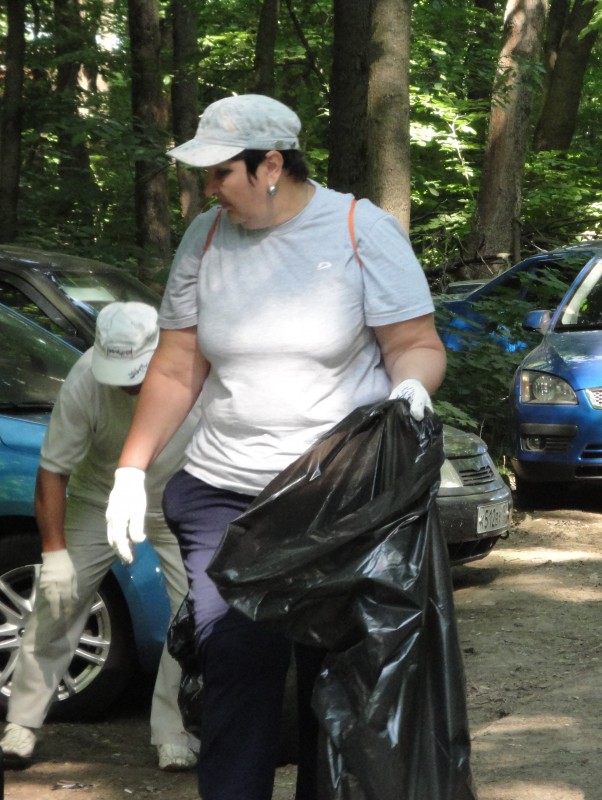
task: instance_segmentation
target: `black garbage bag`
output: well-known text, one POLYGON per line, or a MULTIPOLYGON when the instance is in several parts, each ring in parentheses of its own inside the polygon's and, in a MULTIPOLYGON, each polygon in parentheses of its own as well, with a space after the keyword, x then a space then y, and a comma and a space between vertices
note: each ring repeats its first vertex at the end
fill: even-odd
POLYGON ((317 444, 274 479, 243 514, 232 522, 208 570, 226 601, 252 619, 270 623, 295 640, 329 650, 311 701, 325 737, 323 754, 328 776, 320 796, 334 800, 475 800, 469 761, 470 745, 462 661, 456 631, 450 568, 435 501, 443 455, 442 428, 433 414, 418 424, 410 415, 406 401, 389 401, 354 411, 317 444))
POLYGON ((195 628, 192 598, 187 594, 173 618, 167 632, 167 648, 169 653, 178 663, 182 670, 178 695, 178 703, 184 729, 189 733, 200 739, 200 723, 203 698, 203 680, 195 650, 195 628))

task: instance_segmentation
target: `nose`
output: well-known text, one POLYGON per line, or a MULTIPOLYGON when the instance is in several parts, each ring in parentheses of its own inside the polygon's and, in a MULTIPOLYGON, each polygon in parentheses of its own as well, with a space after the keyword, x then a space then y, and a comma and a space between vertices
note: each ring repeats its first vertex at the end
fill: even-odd
POLYGON ((205 181, 204 188, 203 190, 206 197, 217 196, 217 180, 208 176, 205 181))

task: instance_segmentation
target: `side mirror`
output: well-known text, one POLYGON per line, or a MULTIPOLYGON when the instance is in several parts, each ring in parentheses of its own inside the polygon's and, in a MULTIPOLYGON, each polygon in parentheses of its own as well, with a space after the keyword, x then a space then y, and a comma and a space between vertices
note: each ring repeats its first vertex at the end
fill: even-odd
POLYGON ((549 326, 552 316, 552 312, 549 310, 532 310, 523 318, 522 325, 523 329, 531 331, 538 331, 543 334, 545 334, 549 326))

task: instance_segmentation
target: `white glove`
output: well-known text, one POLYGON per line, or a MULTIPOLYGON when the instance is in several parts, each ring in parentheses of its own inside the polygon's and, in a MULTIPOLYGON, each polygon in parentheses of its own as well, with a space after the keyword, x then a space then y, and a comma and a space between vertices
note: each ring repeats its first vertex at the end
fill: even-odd
POLYGON ((66 549, 42 553, 42 565, 40 573, 39 588, 44 594, 49 604, 53 619, 58 620, 62 613, 67 615, 71 613, 74 601, 78 599, 76 572, 71 557, 66 549))
POLYGON ((144 522, 146 510, 146 494, 144 485, 145 473, 142 469, 131 467, 125 467, 116 469, 114 487, 110 494, 106 513, 108 542, 118 556, 124 563, 129 564, 133 561, 132 543, 142 542, 145 538, 144 527, 144 522))
POLYGON ((409 403, 411 416, 418 421, 424 419, 425 409, 433 411, 432 403, 428 393, 420 381, 413 379, 406 379, 396 386, 392 391, 389 397, 390 400, 403 398, 409 403))

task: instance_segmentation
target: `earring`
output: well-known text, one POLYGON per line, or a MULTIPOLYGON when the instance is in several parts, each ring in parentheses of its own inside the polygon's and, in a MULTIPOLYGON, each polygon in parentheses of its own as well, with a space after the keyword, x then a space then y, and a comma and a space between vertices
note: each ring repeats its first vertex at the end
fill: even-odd
POLYGON ((275 185, 269 185, 267 189, 267 194, 272 198, 276 195, 277 191, 277 186, 275 185))

